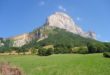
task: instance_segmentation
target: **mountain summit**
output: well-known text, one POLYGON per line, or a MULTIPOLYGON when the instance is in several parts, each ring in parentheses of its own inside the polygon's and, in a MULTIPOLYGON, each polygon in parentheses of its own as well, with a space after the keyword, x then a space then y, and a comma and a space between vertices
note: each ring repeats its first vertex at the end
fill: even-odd
POLYGON ((70 32, 77 34, 83 33, 83 30, 75 24, 75 23, 72 19, 71 17, 70 17, 66 14, 62 12, 55 12, 57 13, 53 14, 52 15, 48 17, 47 24, 49 26, 56 27, 60 28, 65 29, 70 32))
POLYGON ((70 33, 81 36, 81 37, 86 38, 95 39, 96 37, 95 38, 96 34, 93 32, 85 32, 81 29, 83 28, 81 28, 77 25, 76 24, 71 17, 66 14, 67 13, 61 12, 57 12, 49 16, 43 26, 40 27, 36 29, 29 33, 27 33, 17 36, 9 38, 7 39, 13 40, 13 46, 18 47, 20 47, 33 40, 33 39, 37 39, 38 41, 43 40, 50 37, 49 36, 50 32, 54 37, 53 33, 54 34, 53 30, 57 28, 63 30, 61 31, 65 30, 70 33))
POLYGON ((45 25, 52 27, 56 27, 59 28, 64 29, 75 34, 77 34, 84 37, 94 39, 96 39, 96 34, 93 32, 85 32, 81 29, 83 28, 81 28, 77 25, 76 24, 70 16, 63 12, 57 12, 48 17, 47 21, 45 25))

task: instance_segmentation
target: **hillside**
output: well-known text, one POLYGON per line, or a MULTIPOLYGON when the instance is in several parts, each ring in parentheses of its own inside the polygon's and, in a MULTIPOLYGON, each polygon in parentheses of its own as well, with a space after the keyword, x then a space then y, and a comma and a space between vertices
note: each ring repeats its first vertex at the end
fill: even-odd
POLYGON ((52 49, 48 50, 53 52, 50 53, 53 53, 85 53, 95 53, 99 52, 110 51, 109 47, 110 45, 109 43, 106 44, 102 42, 96 40, 96 34, 93 32, 85 32, 82 28, 78 26, 72 18, 67 14, 63 12, 57 12, 49 16, 44 24, 38 28, 36 28, 31 32, 20 35, 13 37, 12 37, 5 39, 1 38, 0 45, 0 52, 4 53, 5 52, 12 52, 13 50, 19 53, 19 52, 23 52, 25 55, 25 52, 31 51, 31 53, 35 53, 39 52, 37 50, 41 51, 41 53, 43 49, 44 51, 42 52, 46 52, 46 50, 41 48, 49 47, 50 44, 52 49), (54 48, 54 52, 53 50, 54 48))
MULTIPOLYGON (((47 31, 56 29, 57 28, 61 29, 61 30, 65 29, 64 30, 68 31, 69 34, 69 31, 72 35, 72 33, 83 37, 84 38, 96 39, 96 35, 95 33, 91 31, 92 32, 85 32, 82 28, 78 26, 75 22, 67 13, 61 12, 56 12, 54 13, 48 17, 47 18, 45 23, 43 23, 43 25, 38 28, 35 28, 34 31, 27 33, 23 34, 13 37, 11 37, 7 38, 13 41, 13 46, 16 47, 21 47, 26 44, 33 40, 34 39, 38 39, 42 40, 48 37, 49 38, 51 38, 49 33, 49 35, 46 33, 48 33, 47 31)), ((61 31, 62 33, 60 34, 66 33, 63 31, 61 31)), ((69 36, 67 37, 68 38, 69 38, 69 36)), ((67 39, 69 40, 71 39, 69 39, 67 39)), ((60 37, 59 38, 60 40, 60 37)), ((78 43, 78 40, 77 41, 78 43)))
POLYGON ((48 36, 48 37, 38 42, 38 44, 43 45, 52 45, 50 44, 54 45, 61 44, 75 46, 86 46, 88 42, 100 42, 93 39, 87 38, 85 38, 77 34, 72 33, 67 31, 64 29, 55 28, 55 29, 47 31, 44 32, 47 32, 48 36))

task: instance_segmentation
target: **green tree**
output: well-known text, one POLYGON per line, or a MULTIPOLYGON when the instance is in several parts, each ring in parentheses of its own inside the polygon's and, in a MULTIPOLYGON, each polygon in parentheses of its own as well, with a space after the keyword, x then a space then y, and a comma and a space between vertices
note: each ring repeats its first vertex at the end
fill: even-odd
POLYGON ((54 52, 53 48, 48 48, 46 54, 49 55, 53 54, 54 52))
POLYGON ((110 52, 104 52, 103 55, 105 57, 110 58, 110 52))
POLYGON ((96 43, 92 43, 90 41, 87 45, 88 49, 88 52, 91 53, 96 53, 97 52, 97 48, 95 44, 96 43))
POLYGON ((39 48, 38 51, 38 55, 43 56, 48 56, 52 54, 53 54, 53 49, 51 48, 47 49, 43 48, 39 48))
POLYGON ((106 52, 110 52, 110 43, 105 42, 104 44, 106 49, 105 48, 106 52))
POLYGON ((87 54, 88 52, 88 48, 86 47, 79 47, 78 53, 83 54, 87 54))
POLYGON ((101 53, 107 50, 106 49, 106 48, 104 44, 103 43, 100 43, 96 44, 97 49, 97 53, 101 53))

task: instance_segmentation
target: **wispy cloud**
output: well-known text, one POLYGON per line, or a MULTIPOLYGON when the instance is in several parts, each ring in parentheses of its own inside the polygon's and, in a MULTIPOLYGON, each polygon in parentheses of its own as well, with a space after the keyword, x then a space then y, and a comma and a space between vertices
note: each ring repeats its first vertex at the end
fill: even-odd
POLYGON ((40 6, 44 6, 45 5, 45 1, 40 1, 38 5, 40 6))
POLYGON ((66 8, 65 8, 61 5, 59 5, 58 8, 59 9, 63 11, 67 11, 66 8))

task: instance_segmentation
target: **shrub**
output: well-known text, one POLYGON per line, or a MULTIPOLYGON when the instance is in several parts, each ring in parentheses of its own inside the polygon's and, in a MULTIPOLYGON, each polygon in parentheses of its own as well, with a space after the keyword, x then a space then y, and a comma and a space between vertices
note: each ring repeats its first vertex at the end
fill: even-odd
POLYGON ((88 48, 86 47, 75 47, 72 52, 75 53, 83 54, 87 54, 88 52, 88 48))
POLYGON ((79 47, 75 47, 72 49, 72 53, 78 53, 79 47))
POLYGON ((108 42, 104 43, 106 49, 104 49, 108 52, 110 52, 110 43, 106 43, 108 42))
POLYGON ((52 54, 53 54, 53 49, 51 48, 47 49, 43 48, 39 48, 38 51, 38 55, 43 56, 48 56, 52 54))
POLYGON ((47 55, 50 55, 54 53, 54 50, 52 48, 48 48, 46 52, 47 55))
POLYGON ((103 55, 105 57, 110 58, 110 52, 104 52, 103 55))
POLYGON ((89 53, 100 53, 108 51, 108 48, 102 43, 97 43, 89 42, 87 45, 89 53))
POLYGON ((62 53, 62 50, 60 48, 56 47, 55 49, 54 47, 54 53, 57 54, 62 53))
POLYGON ((58 47, 54 48, 54 53, 57 54, 61 54, 72 53, 72 49, 67 47, 58 47))
POLYGON ((88 42, 90 43, 87 44, 88 50, 88 52, 91 53, 96 53, 97 52, 97 48, 95 43, 88 42))
POLYGON ((88 52, 88 48, 86 47, 80 47, 78 51, 78 53, 83 54, 87 54, 88 52))
POLYGON ((37 54, 37 49, 33 48, 31 50, 31 54, 37 54))

